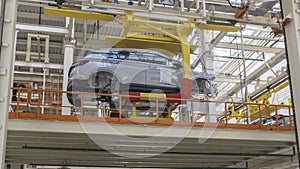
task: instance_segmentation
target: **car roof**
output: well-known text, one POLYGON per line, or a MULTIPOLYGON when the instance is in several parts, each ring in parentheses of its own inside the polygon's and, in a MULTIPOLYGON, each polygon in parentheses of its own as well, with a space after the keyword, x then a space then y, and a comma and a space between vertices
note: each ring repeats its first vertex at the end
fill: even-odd
MULTIPOLYGON (((99 53, 105 53, 116 52, 123 51, 135 53, 143 53, 156 54, 167 58, 178 62, 178 61, 171 58, 159 52, 145 49, 126 48, 125 48, 102 48, 98 50, 90 50, 92 49, 87 50, 87 51, 99 53)), ((201 72, 192 70, 191 72, 193 76, 193 79, 200 78, 208 79, 211 80, 215 79, 215 76, 206 72, 201 72)))
POLYGON ((142 49, 128 48, 102 48, 98 50, 90 50, 90 49, 86 51, 96 52, 103 53, 117 52, 120 51, 125 51, 135 53, 146 53, 159 55, 170 59, 172 58, 162 53, 155 51, 146 49, 142 49))

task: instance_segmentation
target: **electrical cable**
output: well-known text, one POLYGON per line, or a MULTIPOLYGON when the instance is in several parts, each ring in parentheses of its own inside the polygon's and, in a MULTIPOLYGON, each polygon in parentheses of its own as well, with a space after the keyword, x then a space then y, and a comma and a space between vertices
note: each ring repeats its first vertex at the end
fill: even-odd
POLYGON ((240 5, 242 6, 238 6, 232 5, 233 4, 229 1, 231 0, 227 0, 227 1, 231 8, 241 9, 248 8, 249 8, 250 3, 249 2, 248 0, 247 3, 243 4, 240 5))
POLYGON ((240 9, 241 8, 233 5, 232 4, 230 1, 231 0, 227 0, 227 1, 231 8, 236 8, 240 9))
MULTIPOLYGON (((241 66, 238 67, 240 79, 241 92, 241 96, 243 102, 244 101, 243 90, 243 81, 241 71, 241 66)), ((236 39, 235 39, 237 51, 239 50, 239 47, 236 39)), ((238 52, 237 57, 238 58, 240 58, 240 52, 238 52)), ((242 61, 238 60, 238 65, 242 65, 241 64, 240 62, 242 61)))

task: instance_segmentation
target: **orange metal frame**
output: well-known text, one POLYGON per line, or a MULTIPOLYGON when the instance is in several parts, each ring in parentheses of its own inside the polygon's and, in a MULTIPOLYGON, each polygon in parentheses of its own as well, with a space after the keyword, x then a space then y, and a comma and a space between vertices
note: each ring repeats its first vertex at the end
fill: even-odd
MULTIPOLYGON (((165 113, 158 110, 158 102, 164 99, 160 98, 149 98, 154 101, 156 104, 155 114, 156 113, 155 117, 132 117, 126 118, 122 117, 123 113, 133 111, 124 109, 121 104, 116 109, 119 113, 119 117, 102 117, 86 115, 83 114, 83 110, 85 106, 81 104, 78 108, 80 110, 80 114, 74 115, 61 115, 60 112, 62 108, 61 104, 58 103, 54 104, 57 100, 53 100, 55 94, 60 101, 62 94, 68 93, 79 94, 81 97, 85 95, 106 96, 118 96, 120 104, 124 99, 128 99, 134 97, 139 97, 141 96, 119 95, 78 92, 70 92, 55 90, 48 90, 24 88, 12 88, 12 90, 17 90, 17 101, 12 101, 11 106, 15 108, 15 112, 9 112, 9 118, 14 119, 23 119, 46 120, 53 120, 77 122, 102 122, 120 124, 142 124, 162 126, 178 125, 178 126, 209 127, 242 129, 257 130, 289 131, 294 131, 294 126, 292 120, 293 117, 291 109, 292 107, 288 105, 273 105, 239 102, 224 102, 205 100, 185 99, 181 99, 182 101, 191 103, 191 110, 188 112, 173 112, 179 115, 183 113, 190 114, 189 121, 175 121, 169 118, 163 118, 158 114, 165 113), (229 122, 227 117, 228 111, 228 107, 233 104, 242 104, 252 106, 257 106, 259 110, 259 124, 237 124, 229 122), (222 115, 194 110, 194 105, 198 103, 207 104, 224 104, 224 114, 222 115), (199 122, 195 122, 195 115, 207 116, 213 116, 217 117, 222 116, 226 119, 217 123, 199 122), (287 126, 279 126, 278 119, 279 121, 279 115, 278 110, 283 108, 288 110, 288 115, 285 117, 289 119, 290 124, 287 126), (274 107, 275 111, 276 121, 275 125, 269 126, 262 124, 263 119, 270 116, 270 107, 274 107), (28 108, 31 107, 37 111, 33 112, 25 112, 20 109, 24 108, 28 108), (21 93, 27 93, 27 98, 25 101, 21 100, 21 93), (43 106, 41 101, 43 92, 45 92, 45 96, 51 96, 49 97, 45 97, 45 101, 43 106), (43 114, 41 112, 41 107, 47 107, 47 113, 43 114), (260 107, 265 107, 267 113, 263 114, 260 107), (37 95, 37 98, 32 98, 33 94, 37 95), (55 114, 52 110, 56 110, 55 114)), ((96 107, 97 111, 102 110, 109 111, 113 109, 101 108, 96 107)), ((73 106, 69 106, 70 109, 75 107, 73 106)))

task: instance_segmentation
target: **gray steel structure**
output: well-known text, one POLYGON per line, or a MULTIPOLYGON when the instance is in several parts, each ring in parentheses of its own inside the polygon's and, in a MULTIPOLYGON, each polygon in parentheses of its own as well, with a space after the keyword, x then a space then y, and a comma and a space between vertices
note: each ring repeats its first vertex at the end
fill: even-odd
POLYGON ((287 23, 286 28, 285 26, 286 42, 286 46, 288 62, 288 71, 290 75, 289 77, 290 79, 290 86, 292 93, 292 97, 294 116, 296 135, 296 139, 298 147, 298 162, 300 158, 299 150, 300 140, 299 142, 300 121, 299 112, 300 98, 298 93, 300 90, 300 81, 299 76, 300 68, 299 64, 300 64, 300 22, 300 1, 298 0, 283 0, 285 1, 281 1, 283 14, 284 19, 291 19, 290 23, 287 23))

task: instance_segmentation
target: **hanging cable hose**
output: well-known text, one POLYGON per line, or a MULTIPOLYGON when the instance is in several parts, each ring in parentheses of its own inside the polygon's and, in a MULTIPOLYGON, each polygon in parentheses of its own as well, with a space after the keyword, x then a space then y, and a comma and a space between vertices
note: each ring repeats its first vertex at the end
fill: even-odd
POLYGON ((231 7, 232 8, 238 9, 235 14, 234 17, 234 18, 239 19, 243 19, 243 17, 247 12, 249 8, 250 3, 248 0, 246 3, 242 3, 242 1, 240 6, 232 5, 231 1, 229 0, 227 0, 227 1, 231 7))
MULTIPOLYGON (((241 95, 242 102, 243 100, 244 102, 244 100, 243 89, 242 91, 243 87, 243 81, 242 77, 241 66, 238 66, 240 81, 241 95)), ((235 41, 236 43, 237 50, 239 50, 239 49, 237 41, 235 41)), ((238 65, 241 65, 243 63, 239 63, 242 61, 240 59, 238 62, 238 65)), ((240 58, 240 53, 239 54, 238 52, 237 57, 240 58)))
POLYGON ((231 0, 227 0, 227 1, 231 8, 235 8, 240 9, 242 8, 237 6, 231 5, 233 4, 229 1, 231 0))
POLYGON ((232 5, 230 1, 231 0, 227 0, 227 1, 231 8, 237 8, 237 7, 232 5))
POLYGON ((227 1, 231 8, 241 9, 248 8, 249 8, 250 2, 247 1, 247 3, 241 4, 241 6, 232 5, 231 1, 229 0, 227 0, 227 1))

